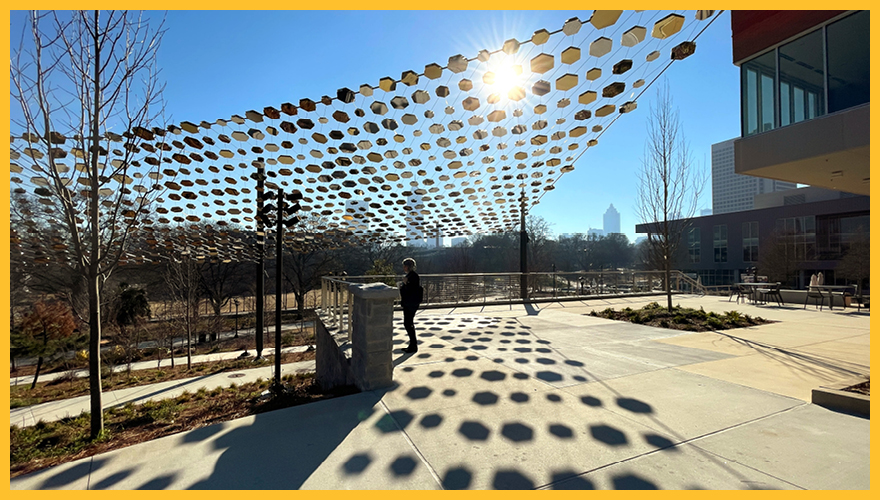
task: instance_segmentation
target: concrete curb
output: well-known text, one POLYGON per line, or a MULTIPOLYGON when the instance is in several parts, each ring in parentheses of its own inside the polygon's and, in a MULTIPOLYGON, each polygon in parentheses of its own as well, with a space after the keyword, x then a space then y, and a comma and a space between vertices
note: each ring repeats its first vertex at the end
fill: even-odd
POLYGON ((843 389, 863 382, 863 380, 859 380, 826 387, 825 386, 812 390, 812 403, 832 410, 851 414, 864 417, 870 419, 870 397, 857 393, 845 391, 843 389))

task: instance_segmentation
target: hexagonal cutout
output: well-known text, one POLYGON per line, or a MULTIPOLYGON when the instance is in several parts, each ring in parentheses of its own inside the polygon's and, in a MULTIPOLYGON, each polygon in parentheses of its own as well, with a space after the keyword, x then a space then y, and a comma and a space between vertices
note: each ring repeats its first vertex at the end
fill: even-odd
POLYGON ((543 53, 531 59, 530 64, 530 70, 534 73, 544 73, 554 68, 554 56, 550 54, 543 53))
POLYGON ((654 25, 652 32, 652 37, 660 39, 665 39, 679 32, 683 26, 685 18, 678 14, 673 13, 656 22, 654 25))
POLYGON ((601 57, 605 55, 611 51, 613 45, 611 40, 605 37, 601 37, 591 42, 589 52, 591 56, 597 57, 601 57))
POLYGON ((544 29, 540 29, 535 31, 531 39, 532 43, 536 45, 541 45, 547 42, 550 38, 550 34, 548 30, 544 29))
POLYGON ((603 29, 613 25, 617 22, 623 11, 621 10, 595 10, 589 21, 596 29, 603 29))
POLYGON ((627 47, 632 47, 643 41, 645 38, 646 32, 646 28, 641 26, 634 26, 622 34, 621 39, 621 45, 627 47))
POLYGON ((589 104, 596 100, 598 94, 594 91, 586 91, 578 96, 578 102, 581 104, 589 104))
POLYGON ((570 47, 562 51, 560 58, 562 63, 567 64, 571 64, 578 61, 581 56, 581 52, 580 48, 574 47, 570 47))

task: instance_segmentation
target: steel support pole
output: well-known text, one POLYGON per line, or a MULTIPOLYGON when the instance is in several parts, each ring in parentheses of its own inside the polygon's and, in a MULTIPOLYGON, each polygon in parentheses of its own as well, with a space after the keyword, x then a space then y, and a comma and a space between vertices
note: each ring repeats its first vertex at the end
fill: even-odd
POLYGON ((255 336, 256 342, 256 359, 262 359, 264 327, 264 278, 265 266, 264 262, 265 248, 265 226, 263 220, 263 215, 265 171, 262 156, 257 161, 257 194, 256 199, 258 215, 256 225, 257 249, 258 254, 257 259, 256 272, 257 276, 256 285, 256 314, 255 336))
POLYGON ((279 189, 276 201, 277 208, 276 223, 276 258, 275 281, 276 294, 275 307, 275 386, 277 390, 281 390, 281 354, 282 302, 281 291, 282 287, 283 243, 283 218, 284 196, 283 189, 279 189))
POLYGON ((524 300, 528 299, 528 276, 527 253, 528 236, 526 229, 526 202, 525 193, 523 189, 521 199, 521 206, 520 213, 521 217, 520 238, 520 278, 521 298, 524 300))

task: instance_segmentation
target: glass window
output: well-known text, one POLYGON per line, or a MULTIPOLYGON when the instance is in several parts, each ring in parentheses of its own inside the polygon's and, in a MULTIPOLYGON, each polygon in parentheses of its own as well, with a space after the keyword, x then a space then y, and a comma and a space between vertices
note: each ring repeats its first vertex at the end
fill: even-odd
POLYGON ((780 89, 780 121, 781 119, 780 125, 785 126, 791 124, 791 102, 792 96, 790 86, 787 82, 781 82, 780 89))
POLYGON ((747 136, 763 131, 772 129, 775 123, 774 116, 774 94, 776 67, 774 50, 745 63, 741 66, 742 109, 742 135, 747 136))
POLYGON ((869 102, 869 49, 870 45, 869 28, 869 11, 861 11, 828 25, 826 29, 828 60, 828 111, 833 112, 869 102))
POLYGON ((758 246, 759 242, 758 233, 758 221, 752 222, 744 222, 742 225, 742 232, 743 262, 756 262, 758 259, 758 246))
MULTIPOLYGON (((805 119, 819 116, 824 114, 824 82, 825 78, 822 30, 820 29, 779 47, 779 74, 780 84, 785 82, 793 89, 789 112, 790 123, 796 123, 805 119)), ((784 119, 780 121, 785 123, 784 119)))
POLYGON ((727 225, 717 225, 713 227, 713 239, 714 261, 720 263, 727 262, 727 225))
MULTIPOLYGON (((817 259, 817 246, 816 223, 815 216, 805 216, 803 217, 794 217, 782 219, 776 219, 777 235, 785 249, 785 254, 798 261, 812 261, 817 259)), ((820 246, 819 251, 823 250, 820 246)))
POLYGON ((700 228, 690 228, 688 235, 688 245, 689 261, 693 263, 700 263, 700 241, 701 233, 700 228))

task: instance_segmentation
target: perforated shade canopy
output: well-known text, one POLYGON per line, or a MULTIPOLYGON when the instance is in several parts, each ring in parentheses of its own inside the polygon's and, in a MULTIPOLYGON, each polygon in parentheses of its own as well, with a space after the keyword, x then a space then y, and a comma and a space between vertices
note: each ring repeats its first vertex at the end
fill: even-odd
MULTIPOLYGON (((193 251, 224 260, 254 260, 253 235, 256 230, 257 168, 264 168, 266 189, 302 192, 300 217, 317 221, 307 230, 294 227, 287 240, 295 246, 325 239, 338 245, 362 242, 399 241, 414 237, 457 236, 504 231, 518 223, 521 211, 539 202, 571 170, 580 158, 621 115, 637 110, 637 100, 653 80, 675 60, 674 47, 692 40, 714 11, 595 11, 590 19, 568 19, 555 29, 540 30, 472 54, 454 54, 445 61, 426 61, 424 68, 404 68, 374 81, 328 91, 327 95, 296 98, 214 120, 193 119, 163 127, 136 127, 122 134, 106 133, 100 162, 127 162, 124 174, 105 180, 103 195, 123 188, 132 200, 156 188, 162 192, 148 210, 121 210, 118 221, 133 221, 133 249, 125 260, 148 263, 163 251, 193 251)), ((59 131, 46 138, 20 131, 12 139, 12 189, 36 195, 39 205, 27 210, 59 211, 52 192, 60 189, 47 173, 53 167, 64 185, 77 196, 89 195, 80 141, 59 131)), ((33 235, 12 233, 13 247, 34 260, 63 257, 71 250, 60 232, 49 249, 33 235)), ((381 76, 392 68, 376 68, 381 76)))

